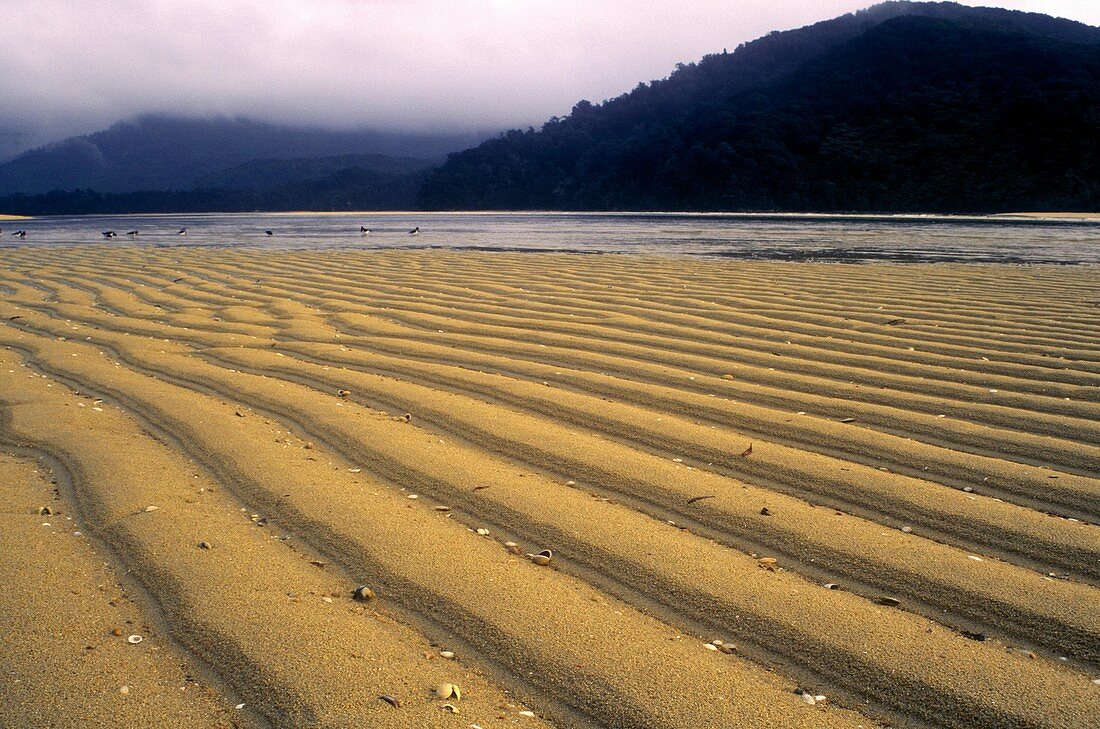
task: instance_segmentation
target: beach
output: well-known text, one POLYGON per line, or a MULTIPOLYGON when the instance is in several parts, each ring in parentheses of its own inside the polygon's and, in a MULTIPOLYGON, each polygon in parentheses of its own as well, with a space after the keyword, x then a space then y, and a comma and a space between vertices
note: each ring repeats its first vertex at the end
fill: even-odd
POLYGON ((1100 271, 1094 266, 765 262, 649 255, 46 245, 6 249, 0 275, 0 467, 5 504, 0 539, 0 631, 7 637, 0 714, 21 726, 174 722, 183 726, 654 727, 1097 726, 1100 717, 1100 271))

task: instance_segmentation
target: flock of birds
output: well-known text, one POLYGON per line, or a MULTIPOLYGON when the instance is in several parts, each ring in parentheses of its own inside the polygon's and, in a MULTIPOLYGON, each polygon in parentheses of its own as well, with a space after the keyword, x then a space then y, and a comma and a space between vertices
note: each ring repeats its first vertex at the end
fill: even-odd
MULTIPOLYGON (((114 230, 102 231, 102 236, 107 239, 115 238, 118 234, 114 230)), ((15 237, 24 238, 28 235, 26 229, 21 229, 10 234, 15 237)), ((409 236, 419 236, 420 232, 419 225, 408 232, 409 236)), ((360 226, 360 234, 363 236, 369 235, 372 231, 364 226, 360 226)), ((132 238, 139 236, 139 230, 133 230, 126 233, 126 235, 132 238)), ((183 227, 175 235, 184 236, 187 234, 187 228, 183 227)), ((274 236, 274 231, 267 228, 264 232, 266 236, 274 236)), ((3 229, 0 229, 1 234, 3 229)))

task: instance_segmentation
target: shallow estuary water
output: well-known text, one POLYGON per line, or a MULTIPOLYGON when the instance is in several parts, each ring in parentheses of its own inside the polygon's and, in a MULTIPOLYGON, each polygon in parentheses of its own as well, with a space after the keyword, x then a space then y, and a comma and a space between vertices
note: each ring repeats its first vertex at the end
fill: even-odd
POLYGON ((348 214, 262 213, 50 217, 2 222, 1 245, 50 245, 123 244, 295 248, 426 248, 593 253, 643 253, 776 260, 864 262, 873 261, 1100 264, 1100 221, 1042 220, 941 216, 833 216, 649 213, 443 213, 401 212, 348 214), (119 237, 106 240, 101 233, 113 229, 119 237), (25 239, 11 236, 19 228, 28 231, 25 239), (407 233, 417 226, 421 232, 417 237, 407 233), (360 235, 360 226, 370 229, 370 235, 360 235), (126 232, 138 229, 137 237, 127 237, 126 232))

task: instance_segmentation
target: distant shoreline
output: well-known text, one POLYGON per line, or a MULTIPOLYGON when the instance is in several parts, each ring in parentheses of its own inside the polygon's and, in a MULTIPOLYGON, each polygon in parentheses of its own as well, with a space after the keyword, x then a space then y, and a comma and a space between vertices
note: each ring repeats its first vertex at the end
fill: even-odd
POLYGON ((85 213, 46 215, 24 215, 0 213, 0 220, 28 220, 42 218, 97 217, 118 218, 167 217, 188 217, 212 215, 250 216, 259 215, 284 216, 364 216, 455 215, 486 216, 536 215, 587 216, 683 216, 775 219, 838 220, 958 221, 991 222, 1059 221, 1064 222, 1100 222, 1100 212, 1014 212, 979 214, 926 212, 898 213, 863 212, 725 211, 625 210, 599 211, 595 210, 388 210, 320 211, 299 210, 287 211, 219 211, 185 212, 85 213))

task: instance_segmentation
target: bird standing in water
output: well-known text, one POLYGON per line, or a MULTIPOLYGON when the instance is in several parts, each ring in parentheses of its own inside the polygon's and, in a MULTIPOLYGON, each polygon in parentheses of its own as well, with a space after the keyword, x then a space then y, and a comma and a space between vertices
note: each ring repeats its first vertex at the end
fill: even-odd
POLYGON ((370 229, 368 229, 361 225, 360 230, 361 235, 365 236, 370 234, 370 229))
POLYGON ((420 234, 420 230, 419 226, 418 226, 413 229, 409 231, 408 235, 414 236, 418 236, 420 234))

